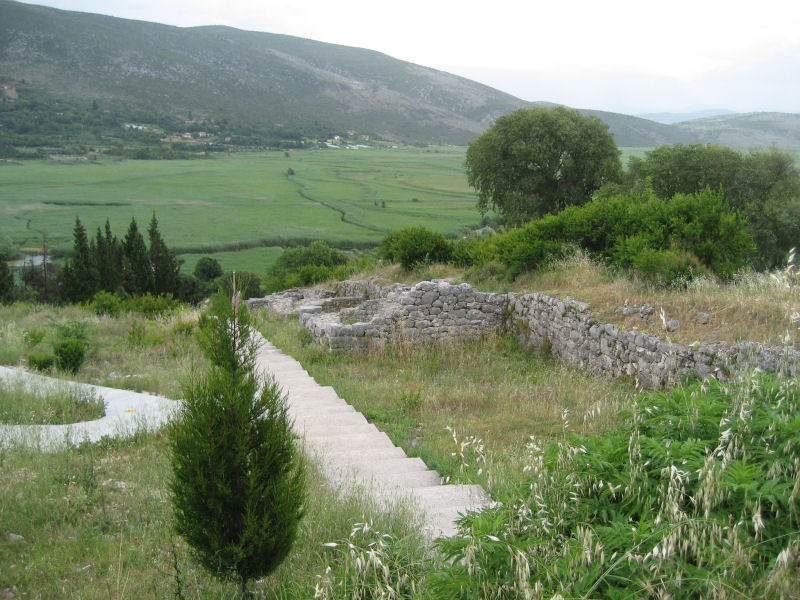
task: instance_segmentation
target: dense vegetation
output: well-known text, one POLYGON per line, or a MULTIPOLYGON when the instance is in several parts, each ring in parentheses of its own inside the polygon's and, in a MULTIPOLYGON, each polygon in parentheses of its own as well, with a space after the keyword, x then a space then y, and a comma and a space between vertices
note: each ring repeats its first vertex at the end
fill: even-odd
POLYGON ((602 185, 620 179, 622 169, 617 146, 606 125, 597 118, 583 116, 580 112, 563 107, 522 109, 498 118, 495 124, 469 145, 466 156, 466 172, 468 183, 478 192, 478 208, 484 215, 492 209, 508 224, 516 226, 546 214, 558 212, 567 207, 585 204, 602 185))
POLYGON ((758 268, 773 268, 783 262, 790 248, 797 246, 800 239, 800 173, 792 156, 778 150, 742 152, 723 146, 679 144, 671 147, 665 146, 647 152, 643 158, 631 156, 623 188, 630 190, 641 190, 649 185, 657 197, 665 200, 677 194, 693 194, 707 189, 720 192, 731 209, 736 211, 748 221, 748 230, 754 239, 757 249, 753 264, 758 268))

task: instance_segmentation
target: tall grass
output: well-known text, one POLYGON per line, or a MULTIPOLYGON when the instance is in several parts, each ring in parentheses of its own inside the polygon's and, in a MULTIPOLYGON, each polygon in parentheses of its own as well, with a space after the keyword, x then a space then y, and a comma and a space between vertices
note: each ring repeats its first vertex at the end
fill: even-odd
POLYGON ((105 413, 103 400, 91 391, 82 390, 74 386, 58 385, 39 388, 16 378, 0 379, 0 424, 69 424, 101 418, 105 413))

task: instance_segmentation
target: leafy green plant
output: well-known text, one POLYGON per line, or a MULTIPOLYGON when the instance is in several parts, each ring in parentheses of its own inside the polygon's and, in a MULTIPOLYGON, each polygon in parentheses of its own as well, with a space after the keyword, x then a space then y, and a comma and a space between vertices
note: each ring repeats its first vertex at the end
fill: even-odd
POLYGON ((713 382, 644 397, 623 416, 625 425, 597 437, 575 437, 543 448, 531 442, 525 471, 532 477, 508 503, 462 519, 462 536, 440 541, 439 546, 449 567, 435 574, 431 585, 443 596, 458 598, 480 597, 511 598, 523 593, 549 597, 556 593, 576 597, 662 596, 707 598, 780 594, 796 595, 800 567, 793 561, 800 539, 800 508, 796 483, 800 474, 800 387, 795 380, 760 377, 735 386, 713 382))
POLYGON ((56 342, 53 347, 56 363, 59 368, 70 373, 74 374, 78 372, 83 364, 86 354, 86 343, 83 339, 69 338, 62 341, 56 342))
POLYGON ((450 257, 451 253, 450 246, 443 234, 432 231, 423 226, 414 226, 394 231, 383 238, 379 251, 381 257, 392 262, 399 262, 405 270, 410 270, 419 264, 427 262, 446 262, 450 257))
POLYGON ((38 371, 48 371, 55 365, 56 358, 53 354, 47 353, 39 352, 37 353, 32 353, 27 356, 27 361, 28 365, 38 371))

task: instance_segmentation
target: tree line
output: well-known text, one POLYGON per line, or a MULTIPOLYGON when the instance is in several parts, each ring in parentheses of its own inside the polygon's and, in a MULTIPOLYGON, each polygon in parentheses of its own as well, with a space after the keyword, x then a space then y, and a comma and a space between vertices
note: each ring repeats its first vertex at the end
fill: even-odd
POLYGON ((166 297, 195 302, 210 292, 197 277, 185 277, 180 274, 180 264, 169 249, 160 232, 156 216, 154 212, 145 236, 139 228, 134 216, 131 220, 124 237, 120 239, 113 233, 108 218, 103 228, 98 227, 94 236, 90 237, 78 215, 75 220, 72 252, 61 269, 49 259, 46 238, 43 243, 41 264, 24 265, 20 272, 21 288, 15 285, 14 277, 5 260, 0 260, 0 302, 8 302, 18 299, 26 299, 44 302, 60 302, 75 303, 90 301, 100 292, 133 297, 148 295, 166 297))

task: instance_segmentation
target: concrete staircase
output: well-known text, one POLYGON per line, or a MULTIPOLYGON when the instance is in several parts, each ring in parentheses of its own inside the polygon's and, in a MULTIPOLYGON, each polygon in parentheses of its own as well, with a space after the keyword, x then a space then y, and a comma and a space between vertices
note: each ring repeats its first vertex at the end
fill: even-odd
POLYGON ((310 454, 319 458, 324 474, 336 485, 358 485, 366 489, 383 505, 390 506, 395 502, 409 502, 423 513, 426 533, 432 537, 454 535, 457 531, 455 522, 466 510, 475 510, 487 505, 491 500, 480 485, 442 485, 440 476, 436 471, 428 469, 421 459, 407 457, 401 448, 394 446, 389 437, 367 421, 364 416, 337 395, 333 388, 318 385, 296 360, 285 355, 267 340, 261 338, 256 367, 267 374, 271 374, 287 396, 288 408, 298 434, 302 436, 310 454))

